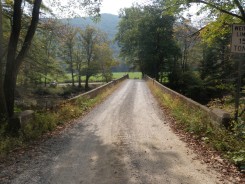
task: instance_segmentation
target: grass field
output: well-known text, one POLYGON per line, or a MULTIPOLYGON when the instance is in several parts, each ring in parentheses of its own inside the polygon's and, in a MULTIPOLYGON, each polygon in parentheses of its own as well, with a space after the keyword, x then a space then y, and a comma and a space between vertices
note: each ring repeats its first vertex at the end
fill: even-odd
MULTIPOLYGON (((117 79, 122 77, 127 74, 129 74, 129 78, 132 79, 141 79, 142 77, 142 73, 140 72, 114 72, 113 75, 113 79, 117 79)), ((60 83, 67 82, 71 82, 71 74, 66 74, 64 75, 59 77, 57 81, 60 83)), ((104 82, 104 80, 100 74, 90 77, 89 82, 104 82)), ((82 79, 83 83, 85 80, 85 76, 83 76, 82 79)), ((75 81, 77 82, 78 81, 77 77, 75 77, 75 81)), ((49 79, 49 80, 53 81, 50 79, 49 79)))
POLYGON ((140 72, 117 72, 113 73, 113 79, 117 79, 122 77, 123 76, 127 74, 129 74, 129 78, 132 79, 141 79, 142 77, 142 73, 140 72))

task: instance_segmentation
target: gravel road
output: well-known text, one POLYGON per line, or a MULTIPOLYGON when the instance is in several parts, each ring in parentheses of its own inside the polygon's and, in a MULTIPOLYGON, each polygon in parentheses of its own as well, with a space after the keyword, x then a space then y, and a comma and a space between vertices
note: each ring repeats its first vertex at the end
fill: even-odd
POLYGON ((2 182, 4 183, 29 184, 137 184, 214 184, 219 183, 219 174, 209 168, 198 160, 196 155, 173 133, 165 120, 164 115, 160 112, 156 102, 151 94, 144 81, 140 80, 128 80, 123 83, 121 87, 104 102, 98 106, 86 116, 78 120, 74 126, 66 130, 60 135, 52 138, 40 144, 36 150, 24 155, 14 164, 9 165, 2 170, 0 176, 10 177, 2 182))

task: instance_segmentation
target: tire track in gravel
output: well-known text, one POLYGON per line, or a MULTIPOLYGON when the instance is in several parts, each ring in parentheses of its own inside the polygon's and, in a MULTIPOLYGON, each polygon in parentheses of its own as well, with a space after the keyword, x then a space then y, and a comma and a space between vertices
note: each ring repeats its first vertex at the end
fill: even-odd
POLYGON ((11 176, 2 183, 30 184, 32 183, 41 184, 65 184, 69 183, 100 184, 189 184, 209 184, 220 183, 218 178, 219 174, 212 170, 206 165, 195 159, 196 155, 171 131, 158 107, 145 82, 141 80, 128 80, 123 83, 121 87, 105 101, 82 119, 78 119, 76 124, 72 128, 65 130, 62 134, 43 143, 39 147, 36 154, 31 158, 27 156, 20 158, 19 162, 6 167, 2 175, 11 176), (18 168, 18 172, 13 172, 14 168, 18 168))

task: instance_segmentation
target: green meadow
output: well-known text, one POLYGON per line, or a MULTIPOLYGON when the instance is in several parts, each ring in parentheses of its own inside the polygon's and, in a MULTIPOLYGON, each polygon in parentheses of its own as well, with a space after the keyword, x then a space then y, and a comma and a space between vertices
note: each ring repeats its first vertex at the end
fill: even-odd
POLYGON ((140 72, 116 72, 114 73, 113 74, 113 79, 117 79, 120 78, 125 75, 129 74, 129 78, 132 79, 141 79, 142 77, 142 73, 140 72))
MULTIPOLYGON (((141 79, 142 77, 142 73, 140 72, 114 72, 113 75, 113 79, 117 79, 123 77, 125 75, 129 74, 129 78, 132 79, 141 79)), ((71 81, 71 74, 64 74, 66 75, 59 76, 57 80, 60 83, 70 83, 71 81)), ((104 82, 104 80, 102 76, 100 75, 102 74, 97 74, 99 75, 91 76, 89 80, 90 84, 92 82, 104 82)), ((56 80, 51 78, 53 77, 49 77, 48 81, 56 80)), ((75 79, 76 83, 78 81, 78 77, 76 76, 75 75, 75 79)), ((82 82, 86 81, 85 80, 85 76, 82 77, 82 82)))

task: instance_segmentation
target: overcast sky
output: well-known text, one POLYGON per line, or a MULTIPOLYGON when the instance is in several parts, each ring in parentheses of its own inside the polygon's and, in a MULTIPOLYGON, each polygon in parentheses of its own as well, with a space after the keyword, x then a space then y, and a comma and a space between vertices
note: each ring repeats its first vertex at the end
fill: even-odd
MULTIPOLYGON (((128 7, 131 7, 132 5, 137 3, 141 5, 146 5, 153 1, 151 0, 102 0, 101 10, 100 13, 108 13, 116 15, 120 14, 119 13, 120 9, 128 7)), ((74 16, 70 16, 69 11, 63 11, 67 8, 61 8, 63 4, 64 6, 65 7, 69 7, 68 3, 71 2, 69 3, 74 2, 72 3, 74 4, 70 5, 71 11, 75 12, 75 16, 87 16, 80 10, 75 8, 77 7, 76 4, 73 3, 77 1, 61 0, 43 0, 45 4, 51 5, 53 12, 60 18, 65 18, 72 17, 74 16), (55 2, 55 4, 54 5, 50 2, 55 2)), ((193 5, 195 6, 191 7, 189 11, 186 11, 185 16, 188 12, 191 13, 193 15, 192 20, 194 24, 199 24, 202 19, 202 16, 198 18, 195 14, 196 10, 198 9, 197 6, 193 5)))
MULTIPOLYGON (((113 14, 118 15, 119 11, 121 8, 130 7, 134 4, 137 3, 143 5, 149 4, 152 1, 150 0, 103 0, 101 8, 101 13, 109 13, 113 14)), ((184 16, 187 17, 187 13, 192 14, 192 18, 191 18, 193 23, 198 27, 199 22, 201 25, 202 16, 199 16, 199 17, 195 15, 195 12, 197 12, 198 6, 196 5, 192 5, 188 12, 187 10, 185 14, 184 12, 184 16)))
POLYGON ((101 13, 109 13, 113 14, 118 15, 118 13, 121 8, 130 7, 135 3, 144 4, 146 4, 151 1, 147 0, 103 0, 101 8, 101 13))
MULTIPOLYGON (((138 3, 142 5, 144 4, 145 5, 152 1, 150 0, 102 0, 101 11, 101 13, 108 13, 116 15, 120 14, 119 13, 120 9, 128 7, 131 7, 133 4, 138 3)), ((60 15, 62 17, 66 17, 68 13, 66 12, 68 11, 63 11, 66 9, 62 9, 62 5, 65 7, 69 7, 68 3, 71 2, 68 0, 43 0, 44 3, 50 6, 51 4, 51 8, 56 15, 60 15), (55 2, 53 5, 52 2, 55 2)), ((77 9, 76 8, 76 1, 74 1, 74 3, 70 6, 71 10, 72 10, 81 16, 84 16, 83 12, 81 10, 77 9)))

